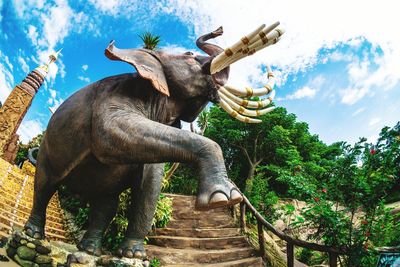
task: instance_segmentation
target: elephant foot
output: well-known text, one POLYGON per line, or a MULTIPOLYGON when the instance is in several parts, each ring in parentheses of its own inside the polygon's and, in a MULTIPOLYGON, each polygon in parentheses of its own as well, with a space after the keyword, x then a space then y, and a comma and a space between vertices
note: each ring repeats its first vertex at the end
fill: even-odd
POLYGON ((84 236, 77 246, 80 251, 83 251, 91 255, 100 256, 102 255, 102 251, 101 238, 86 238, 84 236))
POLYGON ((38 239, 44 239, 45 237, 44 226, 40 223, 35 222, 35 220, 31 218, 29 218, 24 227, 24 230, 27 235, 33 238, 38 239))
POLYGON ((205 190, 199 192, 196 201, 196 209, 199 210, 203 210, 203 211, 222 207, 226 207, 234 205, 238 203, 242 202, 243 198, 239 190, 233 184, 226 180, 226 183, 222 185, 223 184, 215 185, 211 186, 205 190))
POLYGON ((122 257, 133 258, 142 259, 142 260, 147 258, 143 243, 143 239, 127 238, 126 237, 119 247, 117 251, 117 254, 122 257))

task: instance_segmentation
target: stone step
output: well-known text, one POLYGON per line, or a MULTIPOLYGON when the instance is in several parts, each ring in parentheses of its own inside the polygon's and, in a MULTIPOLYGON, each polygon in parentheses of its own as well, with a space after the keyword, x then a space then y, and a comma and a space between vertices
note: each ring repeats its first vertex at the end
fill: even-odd
POLYGON ((264 265, 262 259, 259 257, 251 257, 253 258, 249 258, 238 260, 226 262, 207 264, 200 264, 194 263, 196 264, 171 264, 165 265, 162 267, 185 267, 190 266, 195 267, 193 266, 210 267, 263 267, 264 265))
POLYGON ((171 248, 177 248, 181 249, 185 248, 208 249, 223 249, 237 247, 235 248, 244 247, 249 247, 246 238, 243 236, 228 237, 218 238, 198 238, 188 237, 166 236, 148 236, 149 244, 171 248))
POLYGON ((174 200, 181 201, 189 201, 193 200, 193 202, 196 198, 196 196, 183 195, 167 193, 165 193, 163 194, 167 197, 173 198, 174 200))
POLYGON ((236 236, 240 236, 240 228, 161 228, 154 231, 153 235, 172 236, 190 237, 205 238, 229 237, 236 236))
POLYGON ((185 249, 168 248, 155 246, 151 245, 147 245, 146 248, 147 255, 152 259, 155 258, 159 259, 163 265, 166 264, 204 264, 217 263, 229 261, 233 261, 252 257, 256 254, 255 250, 249 247, 213 250, 185 249))
POLYGON ((218 216, 225 220, 227 218, 232 218, 230 214, 227 210, 219 210, 201 211, 197 211, 193 208, 189 209, 175 208, 173 210, 173 218, 178 219, 201 219, 213 217, 218 216))
POLYGON ((180 228, 178 229, 185 228, 234 228, 236 227, 235 223, 232 218, 229 218, 229 220, 220 220, 217 218, 215 219, 210 218, 206 219, 194 219, 176 220, 172 219, 167 225, 168 228, 180 228))
POLYGON ((192 216, 189 214, 181 213, 177 213, 173 212, 172 218, 178 220, 196 220, 220 222, 224 222, 228 221, 233 220, 233 218, 227 214, 221 213, 201 214, 194 215, 192 216))

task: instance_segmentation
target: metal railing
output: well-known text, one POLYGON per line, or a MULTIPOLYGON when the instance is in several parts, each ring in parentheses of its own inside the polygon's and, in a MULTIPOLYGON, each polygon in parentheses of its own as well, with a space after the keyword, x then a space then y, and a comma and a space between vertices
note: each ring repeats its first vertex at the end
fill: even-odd
POLYGON ((265 245, 264 228, 277 236, 282 240, 286 241, 287 247, 287 267, 293 267, 295 259, 294 252, 294 247, 296 246, 326 253, 329 255, 329 267, 337 267, 337 262, 339 254, 344 254, 344 252, 336 248, 328 246, 310 242, 308 242, 294 238, 277 229, 270 223, 261 215, 243 194, 243 200, 240 204, 240 226, 242 231, 245 232, 246 230, 246 220, 245 215, 247 210, 257 219, 257 223, 259 250, 260 255, 265 261, 266 257, 265 250, 265 245))

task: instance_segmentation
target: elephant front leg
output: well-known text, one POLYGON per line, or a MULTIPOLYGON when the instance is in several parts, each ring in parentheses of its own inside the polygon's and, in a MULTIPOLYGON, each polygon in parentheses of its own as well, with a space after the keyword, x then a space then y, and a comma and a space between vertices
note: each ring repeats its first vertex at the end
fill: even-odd
POLYGON ((127 231, 124 239, 117 252, 121 256, 132 258, 146 259, 146 255, 143 243, 145 237, 151 229, 152 222, 157 204, 158 198, 160 193, 163 174, 163 168, 164 164, 144 164, 143 177, 135 180, 131 190, 131 206, 129 210, 129 222, 127 231))
POLYGON ((101 196, 95 199, 91 199, 89 202, 90 206, 89 217, 89 226, 82 239, 77 246, 79 250, 84 251, 90 254, 98 256, 102 255, 102 238, 105 231, 108 226, 115 215, 118 207, 118 194, 110 196, 101 196))
POLYGON ((93 152, 99 160, 107 164, 161 163, 168 162, 187 162, 194 163, 199 168, 199 185, 196 206, 199 209, 206 210, 214 208, 233 205, 242 201, 242 197, 238 189, 228 179, 221 149, 218 144, 211 140, 199 135, 155 122, 136 114, 132 112, 111 112, 106 108, 102 111, 102 115, 94 119, 93 127, 97 130, 92 134, 94 135, 93 152))

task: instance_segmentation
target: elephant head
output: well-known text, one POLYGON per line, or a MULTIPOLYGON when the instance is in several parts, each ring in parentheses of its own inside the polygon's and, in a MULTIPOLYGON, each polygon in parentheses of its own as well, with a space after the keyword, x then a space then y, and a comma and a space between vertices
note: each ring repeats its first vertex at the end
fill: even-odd
POLYGON ((105 55, 112 60, 124 61, 134 66, 141 77, 150 81, 154 88, 166 96, 184 100, 187 104, 181 119, 188 122, 193 121, 209 101, 217 103, 232 116, 244 122, 253 123, 261 122, 260 120, 249 118, 267 113, 274 108, 259 109, 270 104, 273 97, 273 74, 267 65, 269 82, 263 89, 240 89, 225 85, 228 79, 230 65, 244 57, 253 54, 259 50, 277 42, 284 31, 276 28, 279 24, 278 22, 268 27, 262 25, 230 48, 224 49, 214 44, 207 43, 206 41, 221 35, 223 31, 222 26, 210 33, 203 35, 197 39, 196 45, 208 55, 195 55, 191 52, 187 52, 180 55, 172 55, 166 52, 143 49, 119 49, 114 46, 113 40, 105 50, 105 55), (260 101, 250 101, 241 97, 261 96, 269 94, 268 98, 260 101))

